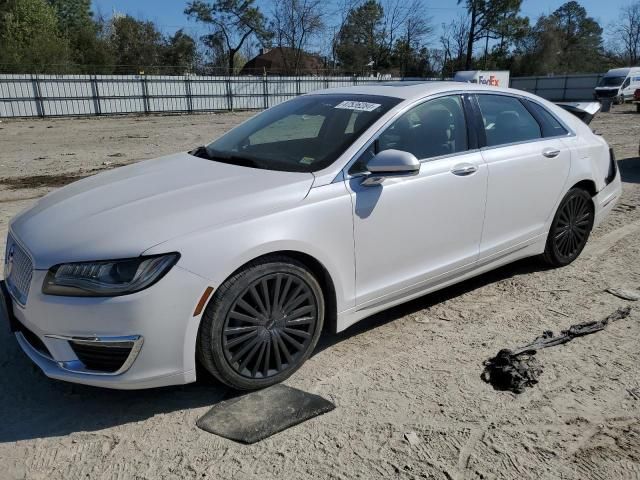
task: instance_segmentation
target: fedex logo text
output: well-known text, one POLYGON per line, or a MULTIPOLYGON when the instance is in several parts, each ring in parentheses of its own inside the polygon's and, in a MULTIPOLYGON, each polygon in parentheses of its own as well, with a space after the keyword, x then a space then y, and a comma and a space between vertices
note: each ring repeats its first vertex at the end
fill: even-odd
POLYGON ((482 85, 486 85, 499 87, 499 80, 496 76, 492 75, 488 78, 481 75, 480 77, 479 75, 478 83, 482 85))

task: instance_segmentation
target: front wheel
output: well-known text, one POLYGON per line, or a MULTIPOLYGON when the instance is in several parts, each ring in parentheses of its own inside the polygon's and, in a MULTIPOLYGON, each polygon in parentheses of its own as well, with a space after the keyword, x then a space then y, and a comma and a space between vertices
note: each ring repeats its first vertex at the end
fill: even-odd
POLYGON ((589 193, 579 188, 572 188, 565 196, 561 202, 555 215, 550 229, 543 258, 550 265, 556 267, 566 266, 571 263, 580 255, 586 244, 593 226, 594 218, 594 208, 592 199, 589 193))
POLYGON ((203 366, 214 376, 227 385, 240 390, 250 390, 262 388, 281 382, 292 374, 308 359, 316 345, 322 329, 325 309, 322 289, 313 274, 302 263, 287 257, 272 257, 251 263, 224 282, 219 288, 204 313, 198 339, 198 357, 203 366))

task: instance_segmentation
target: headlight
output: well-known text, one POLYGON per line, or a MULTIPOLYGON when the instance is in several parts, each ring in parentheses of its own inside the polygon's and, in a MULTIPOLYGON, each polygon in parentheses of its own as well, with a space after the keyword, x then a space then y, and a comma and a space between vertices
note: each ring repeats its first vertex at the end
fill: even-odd
POLYGON ((109 261, 82 262, 62 264, 52 267, 47 274, 42 289, 43 293, 51 295, 70 296, 116 296, 134 293, 149 287, 158 281, 173 267, 180 257, 179 253, 172 253, 156 256, 151 256, 109 261))

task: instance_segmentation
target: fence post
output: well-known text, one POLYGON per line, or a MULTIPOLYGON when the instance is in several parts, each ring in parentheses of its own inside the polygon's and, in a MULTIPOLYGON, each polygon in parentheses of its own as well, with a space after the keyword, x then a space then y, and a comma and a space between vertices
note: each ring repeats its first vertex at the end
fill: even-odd
POLYGON ((353 85, 357 85, 357 77, 355 73, 352 78, 353 85))
POLYGON ((301 95, 300 81, 300 77, 298 76, 296 79, 296 95, 299 96, 301 95))
POLYGON ((185 86, 187 109, 189 113, 193 113, 193 104, 192 99, 191 82, 189 76, 185 76, 184 80, 185 86))
POLYGON ((101 108, 100 97, 98 87, 97 78, 95 74, 90 77, 92 96, 94 106, 95 114, 97 116, 101 115, 101 108))
POLYGON ((565 101, 566 99, 567 83, 568 79, 568 75, 565 75, 564 78, 563 92, 562 99, 560 100, 565 101))
POLYGON ((231 85, 231 77, 227 75, 225 82, 226 86, 227 100, 228 111, 233 111, 233 99, 231 85))
POLYGON ((149 101, 148 86, 146 76, 145 74, 141 75, 141 79, 143 95, 143 99, 144 113, 149 115, 150 111, 149 101))
POLYGON ((36 110, 39 117, 43 117, 45 116, 43 99, 41 93, 40 83, 38 75, 31 75, 31 78, 34 95, 34 99, 36 103, 36 110))
POLYGON ((324 86, 327 90, 329 87, 329 79, 327 75, 325 74, 324 82, 324 86))
POLYGON ((538 95, 538 81, 539 79, 536 75, 535 79, 534 92, 532 92, 536 95, 538 95))
POLYGON ((263 75, 263 105, 264 109, 268 109, 269 107, 269 103, 268 98, 269 94, 268 89, 268 81, 266 73, 266 71, 263 75))

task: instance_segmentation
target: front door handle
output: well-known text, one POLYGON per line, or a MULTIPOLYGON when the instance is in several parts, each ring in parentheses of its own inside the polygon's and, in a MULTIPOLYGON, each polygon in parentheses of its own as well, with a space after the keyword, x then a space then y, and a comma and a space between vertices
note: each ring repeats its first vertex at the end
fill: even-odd
POLYGON ((478 170, 478 166, 468 163, 463 163, 461 164, 455 165, 451 171, 454 175, 461 176, 466 176, 470 175, 474 173, 478 170))
POLYGON ((544 156, 548 158, 554 158, 558 156, 561 153, 560 150, 556 149, 546 149, 542 152, 543 156, 544 156))

